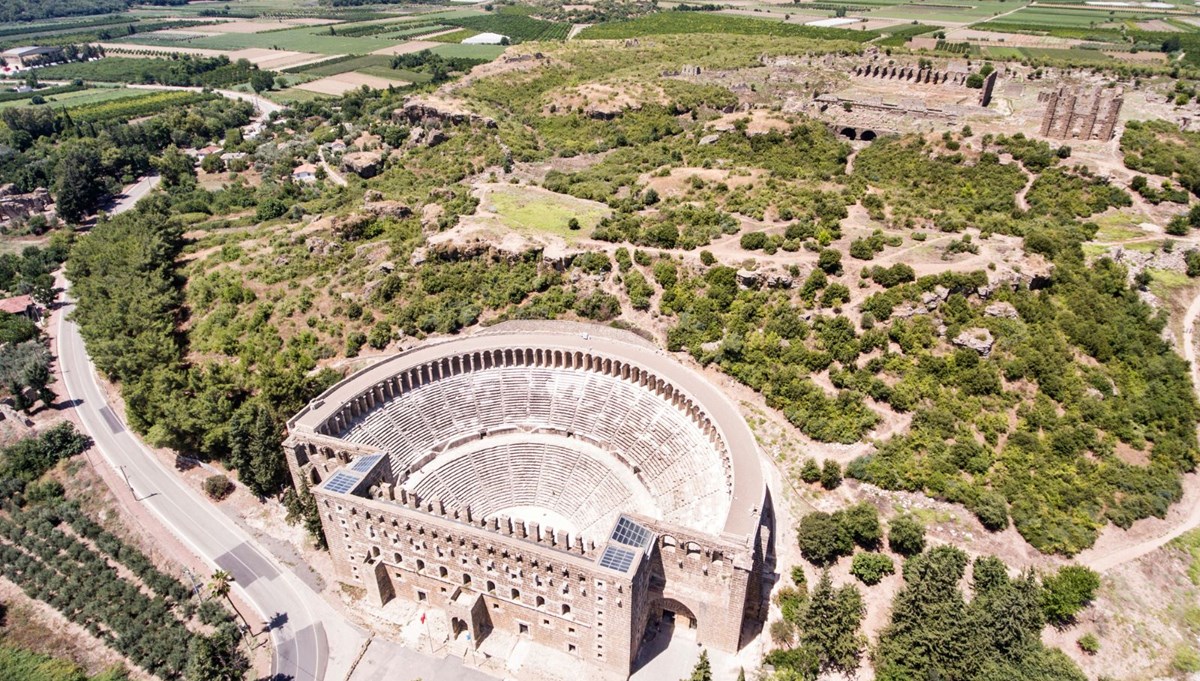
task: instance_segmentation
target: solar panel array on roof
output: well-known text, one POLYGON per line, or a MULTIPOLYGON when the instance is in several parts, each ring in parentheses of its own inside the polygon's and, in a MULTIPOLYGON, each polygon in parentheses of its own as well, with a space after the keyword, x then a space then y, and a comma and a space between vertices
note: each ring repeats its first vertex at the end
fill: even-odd
POLYGON ((332 492, 345 494, 348 493, 357 486, 361 478, 339 471, 334 474, 324 485, 324 489, 332 492))
POLYGON ((371 470, 379 460, 383 458, 383 454, 373 454, 359 458, 350 468, 350 470, 360 473, 365 473, 371 470))
POLYGON ((620 516, 613 530, 610 539, 626 545, 645 549, 651 538, 651 532, 646 528, 624 516, 620 516))
POLYGON ((606 547, 599 561, 599 566, 622 572, 627 572, 632 564, 635 554, 632 550, 610 545, 606 547))

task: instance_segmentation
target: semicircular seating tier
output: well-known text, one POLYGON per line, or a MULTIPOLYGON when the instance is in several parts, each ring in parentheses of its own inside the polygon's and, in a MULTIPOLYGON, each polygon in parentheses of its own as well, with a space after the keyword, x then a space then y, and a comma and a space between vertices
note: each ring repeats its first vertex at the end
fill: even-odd
POLYGON ((348 441, 375 446, 389 454, 396 481, 425 499, 439 498, 449 506, 469 506, 473 513, 486 515, 508 507, 541 507, 571 520, 580 532, 603 531, 621 510, 634 511, 706 532, 719 532, 731 504, 731 479, 727 447, 704 413, 692 401, 664 396, 662 381, 640 368, 590 357, 584 362, 576 352, 566 363, 558 353, 517 353, 439 359, 433 367, 418 367, 397 380, 389 396, 347 424, 338 435, 348 441))

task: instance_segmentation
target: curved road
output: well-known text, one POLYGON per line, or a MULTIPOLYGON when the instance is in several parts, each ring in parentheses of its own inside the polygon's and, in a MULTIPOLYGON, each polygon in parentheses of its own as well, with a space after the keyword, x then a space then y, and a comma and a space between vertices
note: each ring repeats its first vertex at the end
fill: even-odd
MULTIPOLYGON (((323 681, 328 670, 332 679, 344 679, 351 662, 345 655, 355 655, 367 637, 354 628, 317 593, 257 544, 244 530, 167 467, 125 425, 107 403, 77 325, 67 319, 75 304, 64 292, 64 307, 58 311, 56 353, 66 389, 83 427, 106 462, 126 478, 135 496, 179 539, 206 562, 233 575, 233 587, 269 624, 274 650, 272 680, 323 681), (330 669, 330 637, 342 654, 330 669)), ((114 214, 131 208, 138 199, 118 203, 114 214)), ((58 285, 66 289, 67 280, 60 278, 58 285)), ((142 195, 153 186, 149 182, 142 195)))
MULTIPOLYGON (((344 618, 287 568, 279 565, 273 556, 257 547, 252 537, 166 467, 123 423, 106 403, 76 324, 65 317, 75 305, 70 301, 58 314, 58 355, 64 383, 86 432, 91 436, 106 462, 126 476, 136 498, 149 508, 164 525, 207 562, 234 575, 233 587, 257 610, 263 621, 277 624, 270 631, 274 645, 273 678, 303 681, 323 681, 330 660, 326 627, 336 627, 336 640, 355 651, 365 638, 344 622, 344 618)), ((342 679, 344 671, 331 677, 342 679)))

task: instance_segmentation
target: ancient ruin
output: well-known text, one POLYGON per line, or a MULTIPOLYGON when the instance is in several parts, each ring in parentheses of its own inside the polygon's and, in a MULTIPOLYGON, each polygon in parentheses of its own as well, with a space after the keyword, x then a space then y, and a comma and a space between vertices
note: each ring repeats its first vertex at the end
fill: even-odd
POLYGON ((452 633, 475 646, 497 629, 575 656, 588 667, 587 678, 627 678, 645 634, 665 623, 693 631, 699 644, 731 652, 739 650, 744 618, 761 618, 766 609, 763 579, 773 558, 773 519, 753 436, 734 406, 714 387, 633 334, 588 324, 512 322, 465 337, 423 345, 358 372, 324 393, 290 421, 286 453, 295 479, 312 485, 339 580, 363 587, 374 606, 401 598, 434 608, 452 633))
POLYGON ((1074 139, 1108 141, 1113 138, 1123 100, 1123 88, 1105 88, 1098 86, 1086 93, 1080 88, 1061 86, 1056 90, 1039 93, 1038 101, 1046 105, 1039 133, 1044 137, 1063 140, 1074 139))

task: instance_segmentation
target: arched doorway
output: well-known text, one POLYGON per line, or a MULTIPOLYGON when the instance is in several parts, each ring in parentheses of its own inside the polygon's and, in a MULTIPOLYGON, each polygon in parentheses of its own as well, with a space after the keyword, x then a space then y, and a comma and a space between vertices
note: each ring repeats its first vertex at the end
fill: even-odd
POLYGON ((874 131, 870 130, 863 130, 859 136, 859 139, 863 141, 871 141, 876 139, 877 135, 874 131))
POLYGON ((857 131, 852 127, 845 127, 840 130, 840 135, 845 137, 851 140, 857 139, 857 131))
POLYGON ((467 632, 468 630, 467 624, 460 618, 456 617, 452 617, 451 622, 451 637, 456 640, 461 635, 467 632))
POLYGON ((681 634, 685 637, 694 639, 698 624, 696 616, 690 608, 674 599, 664 598, 657 603, 658 615, 663 629, 671 631, 672 635, 677 636, 681 634))

